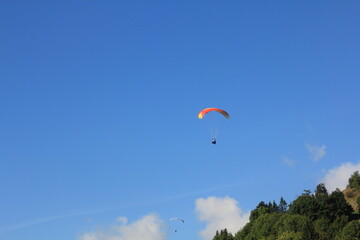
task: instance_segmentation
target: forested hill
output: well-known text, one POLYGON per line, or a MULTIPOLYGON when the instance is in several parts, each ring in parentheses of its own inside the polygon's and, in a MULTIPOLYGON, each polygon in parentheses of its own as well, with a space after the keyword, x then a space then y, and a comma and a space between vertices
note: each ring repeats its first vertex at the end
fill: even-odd
POLYGON ((343 191, 337 190, 329 194, 324 184, 319 184, 313 192, 306 190, 296 199, 290 205, 281 197, 278 203, 275 201, 266 203, 261 201, 254 210, 251 211, 250 220, 242 229, 233 235, 225 229, 218 231, 212 240, 360 240, 360 215, 359 211, 360 203, 360 176, 357 170, 349 179, 348 187, 343 191))

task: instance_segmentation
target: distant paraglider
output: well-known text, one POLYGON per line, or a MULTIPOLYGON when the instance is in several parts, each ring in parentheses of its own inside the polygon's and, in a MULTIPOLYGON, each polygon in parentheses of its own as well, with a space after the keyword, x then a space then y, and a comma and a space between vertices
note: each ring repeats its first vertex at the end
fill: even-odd
MULTIPOLYGON (((217 112, 221 114, 227 119, 229 119, 230 115, 224 110, 217 108, 206 108, 202 110, 201 110, 198 115, 198 118, 201 119, 208 113, 213 111, 217 112)), ((213 134, 212 137, 212 139, 211 144, 215 145, 217 141, 216 142, 216 138, 215 135, 217 134, 213 134)))
MULTIPOLYGON (((174 217, 169 219, 171 221, 179 221, 183 223, 186 222, 182 219, 177 217, 174 217)), ((177 229, 175 229, 175 232, 177 232, 177 229)))

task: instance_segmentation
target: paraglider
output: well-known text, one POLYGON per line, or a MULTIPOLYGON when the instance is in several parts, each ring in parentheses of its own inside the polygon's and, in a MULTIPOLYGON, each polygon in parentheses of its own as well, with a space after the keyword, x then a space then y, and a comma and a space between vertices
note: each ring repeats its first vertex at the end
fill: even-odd
MULTIPOLYGON (((230 116, 225 110, 217 108, 206 108, 202 110, 198 113, 198 118, 201 119, 208 113, 213 111, 217 112, 221 114, 227 119, 229 119, 230 116)), ((215 145, 217 141, 216 140, 215 135, 217 134, 213 134, 211 142, 211 144, 215 145)))
MULTIPOLYGON (((186 222, 182 219, 177 217, 174 217, 169 219, 171 221, 179 221, 183 223, 186 222)), ((175 229, 175 232, 177 232, 177 229, 175 229)))
POLYGON ((171 221, 175 220, 182 221, 184 224, 184 220, 180 218, 175 217, 173 218, 168 219, 171 221))
POLYGON ((228 119, 230 117, 228 113, 225 111, 221 109, 217 108, 207 108, 202 110, 201 110, 198 115, 198 118, 201 119, 208 113, 212 111, 214 111, 218 112, 228 119))

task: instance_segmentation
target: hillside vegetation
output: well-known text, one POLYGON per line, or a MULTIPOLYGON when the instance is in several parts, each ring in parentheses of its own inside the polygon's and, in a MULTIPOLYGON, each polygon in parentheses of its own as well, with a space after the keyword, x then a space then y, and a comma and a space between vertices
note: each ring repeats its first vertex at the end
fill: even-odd
POLYGON ((356 190, 350 189, 348 188, 343 191, 343 192, 345 196, 346 201, 351 205, 354 210, 359 211, 359 209, 358 205, 357 200, 360 196, 360 189, 356 190))
POLYGON ((351 177, 349 180, 349 183, 347 187, 343 192, 346 200, 352 207, 353 209, 359 213, 360 209, 360 175, 358 171, 356 171, 351 177))
POLYGON ((251 211, 250 220, 243 228, 234 235, 230 233, 225 229, 216 232, 212 240, 360 240, 360 216, 359 212, 360 202, 360 176, 357 170, 349 179, 349 183, 347 187, 343 192, 338 189, 329 194, 324 184, 319 184, 313 194, 310 190, 306 190, 297 198, 289 206, 281 196, 279 203, 274 201, 267 203, 261 201, 254 210, 251 211))

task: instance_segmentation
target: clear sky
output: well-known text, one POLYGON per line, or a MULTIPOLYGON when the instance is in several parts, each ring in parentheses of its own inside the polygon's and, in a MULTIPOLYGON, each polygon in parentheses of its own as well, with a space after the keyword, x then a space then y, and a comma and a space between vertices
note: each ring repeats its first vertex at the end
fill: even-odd
POLYGON ((50 1, 1 0, 0 6, 0 240, 107 240, 111 238, 119 240, 209 239, 214 229, 237 222, 230 230, 242 227, 250 211, 261 201, 278 201, 282 195, 288 204, 306 189, 313 190, 319 182, 326 181, 330 189, 337 187, 330 184, 344 182, 352 171, 360 168, 360 13, 360 1, 280 1, 276 0, 236 1, 197 0, 193 1, 146 1, 142 0, 126 1, 70 0, 50 1), (214 114, 199 121, 196 114, 205 107, 218 107, 229 111, 230 120, 214 114), (209 124, 214 124, 219 131, 217 145, 212 145, 209 124), (168 220, 172 217, 182 217, 186 223, 180 224, 168 220))

